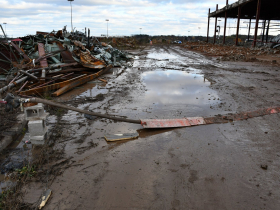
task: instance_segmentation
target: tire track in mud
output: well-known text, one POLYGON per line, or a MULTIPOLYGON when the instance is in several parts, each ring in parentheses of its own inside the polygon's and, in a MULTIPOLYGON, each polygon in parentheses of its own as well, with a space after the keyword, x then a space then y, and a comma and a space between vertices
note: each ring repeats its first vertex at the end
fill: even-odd
POLYGON ((194 52, 185 50, 181 50, 183 49, 177 46, 168 46, 166 50, 168 50, 177 54, 178 55, 179 55, 182 57, 194 60, 194 62, 192 63, 187 63, 190 65, 194 65, 195 67, 202 66, 208 66, 210 65, 216 68, 225 68, 225 65, 220 64, 208 59, 204 56, 194 52))

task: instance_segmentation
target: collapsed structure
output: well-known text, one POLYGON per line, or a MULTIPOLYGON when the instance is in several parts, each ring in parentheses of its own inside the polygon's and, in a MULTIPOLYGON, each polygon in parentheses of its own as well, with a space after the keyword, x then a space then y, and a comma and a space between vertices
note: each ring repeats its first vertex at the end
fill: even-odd
POLYGON ((226 5, 223 9, 218 9, 218 3, 216 6, 216 11, 210 13, 210 7, 208 17, 207 40, 208 43, 209 39, 209 32, 210 18, 215 18, 214 39, 214 43, 216 42, 217 24, 217 18, 225 18, 224 29, 223 44, 225 44, 226 31, 227 27, 227 18, 237 18, 236 44, 238 46, 238 40, 240 24, 240 19, 246 19, 250 20, 249 29, 249 35, 250 33, 252 20, 255 19, 255 29, 253 43, 254 48, 257 42, 264 42, 264 38, 266 35, 266 43, 268 42, 268 38, 270 26, 270 20, 280 20, 280 15, 279 11, 280 5, 280 1, 270 0, 240 0, 230 5, 228 4, 228 0, 226 0, 226 5), (259 25, 260 20, 264 20, 263 29, 264 32, 266 28, 266 33, 263 32, 261 40, 257 40, 259 25))
MULTIPOLYGON (((64 29, 56 32, 54 31, 50 33, 38 32, 34 35, 30 35, 9 41, 6 38, 5 42, 0 42, 0 74, 5 75, 2 79, 6 80, 7 74, 11 80, 8 85, 0 89, 0 94, 17 85, 21 84, 16 92, 19 95, 23 95, 27 96, 31 95, 42 96, 47 93, 52 92, 52 96, 58 96, 103 74, 109 70, 114 66, 122 66, 133 57, 127 53, 119 50, 103 42, 101 42, 96 38, 90 36, 90 31, 88 28, 88 33, 76 32, 68 33, 65 26, 64 29)), ((3 28, 1 27, 4 35, 5 35, 3 28)))

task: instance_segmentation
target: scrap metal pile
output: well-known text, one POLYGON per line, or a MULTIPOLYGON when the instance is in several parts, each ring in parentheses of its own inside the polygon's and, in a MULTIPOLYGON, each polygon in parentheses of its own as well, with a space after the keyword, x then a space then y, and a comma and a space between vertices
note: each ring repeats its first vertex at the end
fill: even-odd
POLYGON ((119 50, 103 42, 94 37, 90 37, 90 31, 88 28, 88 33, 76 32, 68 33, 65 26, 64 29, 56 32, 47 33, 43 32, 37 32, 36 35, 30 35, 9 41, 7 40, 0 42, 0 80, 9 81, 9 84, 0 89, 0 95, 13 87, 18 95, 28 96, 33 95, 44 97, 46 93, 54 96, 58 96, 74 88, 98 77, 108 71, 114 66, 122 66, 127 65, 127 62, 133 58, 125 52, 119 50))

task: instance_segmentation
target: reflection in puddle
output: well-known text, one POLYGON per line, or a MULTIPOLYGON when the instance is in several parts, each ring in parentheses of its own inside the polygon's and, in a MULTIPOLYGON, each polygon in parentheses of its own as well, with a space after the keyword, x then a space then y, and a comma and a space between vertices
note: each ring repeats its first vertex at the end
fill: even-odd
MULTIPOLYGON (((213 90, 209 88, 211 83, 204 78, 203 75, 188 72, 172 70, 168 70, 166 71, 152 71, 146 72, 142 74, 142 80, 147 90, 144 97, 144 101, 158 107, 167 106, 171 106, 176 110, 176 106, 180 106, 199 107, 205 109, 209 109, 210 105, 217 104, 219 103, 219 99, 217 93, 213 90)), ((198 112, 196 116, 200 116, 198 112)))
POLYGON ((98 94, 106 94, 108 93, 108 89, 104 88, 106 87, 106 84, 102 83, 97 85, 96 85, 93 87, 89 89, 85 90, 81 93, 75 97, 76 99, 83 98, 87 97, 92 98, 96 97, 98 94))

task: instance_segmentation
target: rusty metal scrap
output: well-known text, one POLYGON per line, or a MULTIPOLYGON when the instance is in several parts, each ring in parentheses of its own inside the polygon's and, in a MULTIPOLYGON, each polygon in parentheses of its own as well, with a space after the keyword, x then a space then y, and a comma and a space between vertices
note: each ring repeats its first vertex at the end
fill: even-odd
MULTIPOLYGON (((38 48, 39 56, 41 57, 45 56, 45 52, 44 45, 43 43, 38 43, 38 48)), ((44 68, 47 67, 48 67, 47 59, 46 58, 42 58, 44 59, 40 60, 40 66, 44 68)))
POLYGON ((90 29, 87 34, 79 31, 72 32, 68 32, 64 26, 63 30, 48 32, 37 32, 36 35, 30 35, 9 41, 6 37, 4 41, 0 41, 0 77, 5 78, 6 86, 0 88, 0 95, 12 89, 16 92, 26 96, 34 95, 39 96, 46 94, 58 96, 64 93, 97 77, 106 72, 114 66, 119 66, 126 65, 127 61, 134 58, 125 52, 118 50, 107 43, 101 42, 95 37, 90 37, 90 29), (23 85, 18 84, 23 83, 23 85))
POLYGON ((11 42, 11 45, 17 50, 19 54, 23 56, 25 60, 26 59, 28 61, 30 61, 30 59, 20 47, 19 49, 19 45, 18 47, 15 43, 11 42))
MULTIPOLYGON (((64 50, 66 51, 61 52, 62 60, 63 58, 64 63, 71 63, 75 62, 75 60, 72 56, 71 52, 68 50, 64 50)), ((57 42, 56 43, 60 50, 63 50, 64 48, 62 44, 63 43, 57 42)))
POLYGON ((74 81, 71 83, 58 90, 51 95, 53 96, 58 96, 76 87, 86 83, 100 76, 108 71, 113 67, 110 65, 105 69, 98 72, 94 74, 86 76, 74 81))
POLYGON ((84 45, 79 41, 75 40, 74 42, 73 40, 74 45, 79 47, 83 50, 85 50, 86 49, 84 45))
POLYGON ((79 55, 80 55, 81 62, 84 67, 92 68, 96 69, 100 69, 106 67, 106 63, 103 61, 99 60, 92 55, 91 54, 88 50, 84 52, 80 51, 79 55))
POLYGON ((80 78, 86 76, 86 74, 84 74, 79 76, 63 82, 57 83, 50 85, 38 88, 33 88, 29 90, 25 91, 22 91, 21 94, 24 95, 30 95, 35 94, 35 95, 39 94, 53 90, 56 90, 63 87, 80 78))
POLYGON ((24 74, 36 80, 39 80, 38 77, 35 76, 29 73, 22 70, 19 70, 19 72, 24 74))

